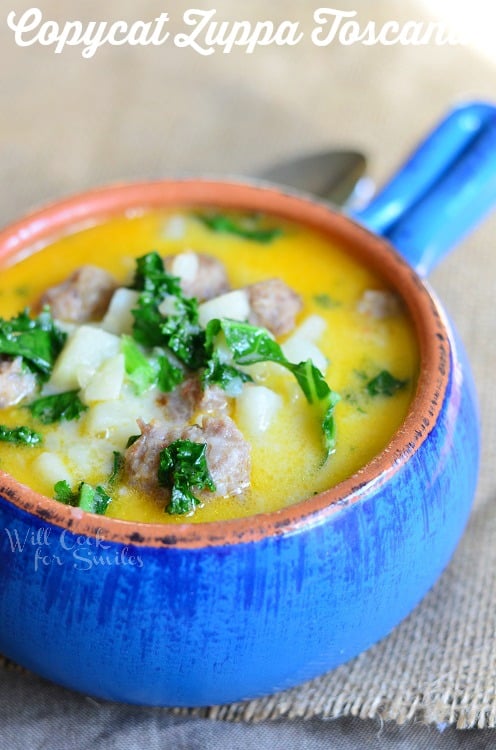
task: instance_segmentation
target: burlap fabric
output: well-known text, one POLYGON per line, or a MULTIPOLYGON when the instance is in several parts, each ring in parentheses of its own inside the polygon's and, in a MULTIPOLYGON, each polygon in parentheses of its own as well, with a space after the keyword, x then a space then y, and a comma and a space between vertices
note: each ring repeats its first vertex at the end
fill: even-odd
MULTIPOLYGON (((495 65, 471 47, 347 47, 315 48, 308 40, 295 48, 266 47, 248 56, 241 50, 203 58, 193 51, 170 48, 104 48, 91 60, 83 60, 77 48, 56 56, 48 47, 17 48, 2 19, 0 23, 0 68, 3 116, 0 121, 0 165, 3 186, 0 216, 2 224, 50 198, 119 179, 157 177, 178 172, 253 173, 257 168, 284 155, 336 144, 363 148, 370 158, 369 174, 380 183, 421 135, 453 102, 468 97, 494 97, 495 65)), ((493 307, 496 275, 495 219, 494 215, 433 273, 430 281, 450 312, 468 348, 480 394, 483 437, 483 456, 479 488, 471 520, 451 565, 422 603, 390 636, 361 656, 327 675, 285 693, 252 702, 185 713, 197 717, 254 721, 282 718, 356 717, 455 725, 460 728, 496 726, 496 536, 496 481, 493 469, 496 450, 496 397, 495 393, 496 343, 493 307)), ((150 19, 165 9, 177 20, 189 5, 182 0, 167 9, 152 0, 108 0, 104 8, 95 0, 62 8, 56 0, 38 3, 48 19, 150 19)), ((243 4, 217 0, 218 16, 259 20, 265 18, 299 20, 304 31, 310 29, 315 2, 296 0, 267 4, 257 0, 243 4)), ((342 0, 338 7, 357 10, 363 20, 428 20, 424 4, 413 0, 375 2, 342 0)), ((15 7, 18 11, 31 6, 26 2, 15 7)))

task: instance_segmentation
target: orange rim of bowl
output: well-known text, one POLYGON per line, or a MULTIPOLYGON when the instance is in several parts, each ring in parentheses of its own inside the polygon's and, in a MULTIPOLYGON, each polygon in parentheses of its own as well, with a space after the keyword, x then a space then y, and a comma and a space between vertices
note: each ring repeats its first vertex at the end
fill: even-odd
POLYGON ((107 541, 138 546, 192 548, 252 542, 267 537, 293 533, 301 528, 319 524, 339 510, 358 501, 367 490, 382 484, 420 447, 434 426, 443 403, 450 372, 450 341, 442 313, 420 278, 404 259, 385 241, 324 203, 305 196, 259 183, 187 178, 189 179, 119 184, 97 189, 59 201, 28 215, 0 232, 0 263, 34 253, 60 236, 128 212, 199 206, 258 211, 300 223, 325 234, 375 271, 400 294, 408 309, 416 331, 420 352, 420 370, 416 393, 404 421, 384 450, 352 476, 324 492, 276 511, 231 520, 180 524, 132 522, 86 513, 35 492, 4 472, 0 472, 0 494, 14 505, 45 522, 68 529, 75 534, 104 537, 107 541))

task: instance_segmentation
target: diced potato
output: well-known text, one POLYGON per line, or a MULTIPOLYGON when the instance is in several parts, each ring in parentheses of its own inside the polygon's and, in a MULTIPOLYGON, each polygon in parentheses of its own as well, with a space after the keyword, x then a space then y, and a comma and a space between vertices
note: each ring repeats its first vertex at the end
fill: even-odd
POLYGON ((99 437, 104 437, 118 443, 125 443, 129 436, 140 433, 136 421, 138 415, 135 409, 130 408, 124 401, 118 400, 112 400, 94 404, 87 413, 85 424, 87 430, 91 433, 99 437))
POLYGON ((126 388, 124 384, 122 397, 118 399, 94 403, 86 413, 84 417, 84 427, 85 433, 109 440, 116 444, 125 444, 130 436, 140 433, 136 422, 138 417, 146 422, 163 419, 163 411, 154 398, 153 390, 139 397, 135 397, 126 392, 126 388))
POLYGON ((59 422, 57 428, 49 430, 46 434, 44 440, 44 446, 46 451, 61 454, 63 454, 68 443, 78 440, 80 435, 79 432, 80 420, 72 420, 59 422))
POLYGON ((72 486, 74 478, 65 463, 58 454, 46 451, 38 456, 33 463, 33 467, 37 475, 51 486, 61 480, 65 480, 72 486))
POLYGON ((77 476, 87 479, 94 471, 96 466, 101 465, 103 456, 97 449, 95 443, 101 443, 105 441, 94 441, 92 446, 87 440, 80 439, 73 444, 68 445, 66 449, 68 459, 76 469, 77 476))
POLYGON ((102 481, 105 468, 111 465, 112 452, 116 447, 108 440, 100 440, 84 438, 80 438, 76 441, 67 445, 67 457, 74 467, 74 473, 77 479, 84 479, 91 482, 100 475, 97 481, 102 481))
POLYGON ((102 328, 111 333, 118 334, 131 334, 134 320, 132 311, 136 306, 139 295, 137 291, 124 288, 118 288, 113 295, 106 313, 100 324, 102 328))
POLYGON ((327 326, 326 322, 321 316, 315 315, 309 315, 284 343, 282 347, 283 352, 288 360, 297 363, 310 359, 317 368, 324 374, 328 366, 328 361, 316 344, 324 332, 327 326))
POLYGON ((311 341, 294 334, 281 346, 284 354, 289 361, 295 363, 303 362, 310 359, 317 369, 325 375, 328 365, 327 359, 318 347, 311 341))
POLYGON ((199 305, 199 322, 202 327, 206 327, 209 321, 216 318, 227 318, 238 321, 246 321, 250 313, 249 296, 247 291, 243 289, 238 289, 218 296, 207 301, 199 305))
POLYGON ((95 326, 83 325, 77 329, 69 337, 62 351, 55 364, 49 383, 56 388, 66 390, 85 387, 93 375, 104 360, 117 354, 120 348, 120 338, 95 326))
POLYGON ((186 251, 175 256, 171 262, 170 271, 172 275, 179 278, 184 281, 192 281, 197 275, 199 268, 199 259, 197 254, 192 251, 186 251))
POLYGON ((163 236, 168 239, 174 239, 178 240, 182 239, 185 235, 186 231, 186 221, 184 217, 180 215, 172 215, 167 221, 164 226, 163 231, 163 236))
POLYGON ((313 314, 307 317, 295 330, 292 335, 301 337, 313 342, 316 343, 323 334, 327 327, 327 323, 321 316, 313 314))
POLYGON ((259 436, 268 430, 283 402, 281 396, 265 386, 247 384, 240 395, 236 400, 236 419, 241 432, 252 437, 259 436))
POLYGON ((106 401, 119 398, 124 380, 125 371, 124 358, 124 354, 118 354, 107 359, 101 364, 82 391, 81 396, 83 401, 88 404, 97 401, 106 401))

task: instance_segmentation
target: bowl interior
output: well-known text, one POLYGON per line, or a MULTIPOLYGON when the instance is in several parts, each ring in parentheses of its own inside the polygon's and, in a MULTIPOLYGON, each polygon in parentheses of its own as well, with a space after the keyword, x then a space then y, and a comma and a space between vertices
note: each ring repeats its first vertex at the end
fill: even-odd
POLYGON ((384 482, 424 441, 435 422, 443 400, 449 373, 450 343, 442 313, 429 291, 409 265, 386 242, 323 203, 309 198, 254 184, 189 179, 180 181, 136 183, 99 189, 56 203, 26 217, 0 233, 0 264, 36 251, 61 235, 127 212, 194 205, 262 212, 303 224, 326 235, 383 278, 402 298, 412 319, 418 339, 421 364, 417 390, 406 419, 385 450, 348 479, 322 493, 278 511, 234 520, 197 524, 163 524, 133 523, 86 513, 38 494, 4 473, 0 473, 0 491, 9 501, 47 521, 85 535, 99 535, 118 542, 159 546, 191 547, 252 541, 268 535, 290 533, 303 524, 317 523, 346 504, 357 502, 371 483, 384 482))

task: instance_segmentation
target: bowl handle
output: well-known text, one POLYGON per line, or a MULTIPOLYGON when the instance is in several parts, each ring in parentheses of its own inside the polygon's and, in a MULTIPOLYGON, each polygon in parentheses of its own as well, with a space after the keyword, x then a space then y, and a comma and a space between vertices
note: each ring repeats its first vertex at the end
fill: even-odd
POLYGON ((421 276, 425 276, 464 235, 477 224, 496 202, 496 106, 482 102, 471 102, 457 107, 442 120, 412 154, 391 180, 364 209, 354 213, 353 217, 373 231, 387 238, 403 255, 421 276))

